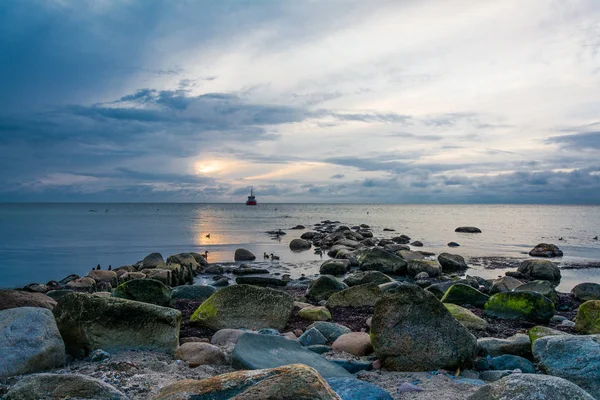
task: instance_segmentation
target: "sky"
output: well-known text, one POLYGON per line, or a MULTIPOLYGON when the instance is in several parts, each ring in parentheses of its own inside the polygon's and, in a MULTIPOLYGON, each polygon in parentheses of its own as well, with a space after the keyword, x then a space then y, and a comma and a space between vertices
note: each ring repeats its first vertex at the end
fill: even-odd
POLYGON ((0 2, 0 201, 183 202, 244 202, 252 185, 260 202, 397 203, 600 203, 600 0, 426 0, 281 0, 168 1, 148 0, 5 0, 0 2))

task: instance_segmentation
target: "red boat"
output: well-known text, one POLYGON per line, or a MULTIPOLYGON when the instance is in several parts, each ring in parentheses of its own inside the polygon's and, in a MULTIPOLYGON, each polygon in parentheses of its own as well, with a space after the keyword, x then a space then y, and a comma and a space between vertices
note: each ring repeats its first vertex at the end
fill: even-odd
POLYGON ((257 205, 257 201, 256 200, 253 192, 253 188, 251 186, 251 192, 249 197, 248 195, 248 198, 246 202, 246 205, 251 206, 255 206, 257 205))

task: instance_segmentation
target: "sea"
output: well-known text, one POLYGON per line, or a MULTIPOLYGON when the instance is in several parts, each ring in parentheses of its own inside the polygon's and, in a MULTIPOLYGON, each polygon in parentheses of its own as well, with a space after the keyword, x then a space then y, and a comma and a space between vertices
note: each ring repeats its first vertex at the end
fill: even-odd
MULTIPOLYGON (((600 206, 560 205, 383 205, 361 204, 262 204, 255 206, 237 204, 67 203, 0 203, 0 288, 16 288, 31 283, 44 283, 50 280, 59 280, 72 273, 83 276, 99 263, 103 269, 136 263, 150 253, 159 251, 164 257, 181 252, 209 252, 208 262, 230 264, 236 248, 245 248, 257 255, 256 265, 296 277, 315 275, 327 256, 318 255, 312 250, 296 253, 289 250, 289 242, 322 221, 331 220, 349 226, 368 224, 377 238, 389 238, 402 234, 425 243, 420 249, 437 253, 448 252, 463 255, 471 266, 467 273, 488 278, 502 276, 521 260, 528 258, 527 254, 537 243, 554 243, 564 251, 564 257, 554 260, 561 266, 563 278, 559 290, 568 291, 579 282, 600 282, 600 241, 592 239, 600 234, 600 206), (477 226, 483 231, 479 234, 455 233, 457 226, 477 226), (287 234, 276 238, 265 232, 280 229, 287 234), (279 261, 264 260, 263 253, 278 255, 279 261), (452 241, 459 243, 461 247, 449 248, 446 244, 452 241), (305 230, 291 230, 295 225, 305 225, 305 230), (389 233, 384 228, 396 230, 389 233)), ((200 277, 198 283, 209 283, 206 277, 200 277)))

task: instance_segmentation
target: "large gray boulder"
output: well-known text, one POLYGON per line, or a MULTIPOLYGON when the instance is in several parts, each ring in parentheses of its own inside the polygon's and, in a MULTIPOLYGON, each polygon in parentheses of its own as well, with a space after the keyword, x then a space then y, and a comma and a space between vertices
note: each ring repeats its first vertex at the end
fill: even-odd
POLYGON ((159 265, 164 264, 165 262, 162 255, 159 253, 152 253, 147 256, 141 261, 141 269, 155 268, 159 265))
POLYGON ((361 270, 365 271, 372 270, 381 272, 387 274, 399 274, 403 275, 406 274, 407 266, 407 262, 399 256, 390 253, 382 249, 376 247, 365 251, 361 251, 358 257, 358 263, 361 270))
POLYGON ((36 372, 59 367, 65 363, 65 346, 51 311, 44 308, 34 307, 21 307, 0 311, 0 378, 9 376, 36 372))
POLYGON ((462 325, 458 322, 433 294, 413 285, 402 285, 385 294, 375 305, 371 328, 371 339, 375 352, 388 369, 400 371, 425 371, 443 368, 454 369, 469 364, 475 356, 477 342, 475 337, 462 325))
POLYGON ((530 256, 535 257, 545 257, 549 258, 558 257, 563 257, 563 252, 556 245, 552 244, 540 243, 533 248, 529 253, 530 256))
POLYGON ((52 310, 57 304, 55 300, 45 294, 15 290, 0 290, 0 310, 22 307, 40 307, 52 310))
POLYGON ((252 333, 245 333, 239 337, 231 356, 232 360, 232 366, 237 369, 247 369, 254 370, 259 369, 274 368, 291 364, 304 364, 313 368, 324 378, 337 377, 347 377, 351 376, 345 369, 334 363, 329 361, 316 353, 303 347, 298 341, 288 339, 280 336, 270 335, 264 335, 252 333))
POLYGON ((467 269, 468 266, 465 260, 462 256, 455 254, 446 253, 442 253, 437 257, 438 261, 442 267, 444 273, 461 271, 467 269))
POLYGON ((463 226, 455 229, 455 232, 462 233, 480 233, 482 232, 480 228, 469 226, 463 226))
POLYGON ((310 241, 302 239, 298 238, 294 239, 290 242, 289 247, 292 251, 302 251, 310 249, 312 245, 310 241))
POLYGON ((319 273, 323 275, 332 275, 337 276, 344 275, 347 271, 350 265, 350 261, 345 259, 331 259, 333 260, 328 260, 323 263, 320 268, 319 273))
POLYGON ((571 291, 571 295, 575 298, 581 301, 600 300, 600 284, 588 282, 584 283, 581 283, 575 286, 571 291))
POLYGON ((283 329, 292 314, 293 306, 293 299, 290 295, 277 290, 249 285, 234 285, 222 289, 216 292, 201 304, 189 320, 206 327, 217 330, 226 328, 235 329, 241 328, 254 329, 270 328, 283 329))
POLYGON ((93 350, 100 349, 110 352, 135 349, 144 349, 158 351, 173 354, 178 345, 178 341, 181 318, 181 313, 173 309, 146 303, 110 297, 106 298, 80 293, 71 293, 62 297, 53 311, 61 334, 65 342, 67 352, 74 357, 85 357, 93 350))
POLYGON ((240 248, 236 250, 234 254, 234 260, 237 261, 253 261, 257 258, 256 257, 253 253, 246 249, 240 248))
POLYGON ((44 373, 27 376, 17 382, 5 396, 5 400, 58 400, 67 399, 80 400, 84 399, 103 400, 126 400, 129 398, 112 386, 98 379, 79 374, 60 374, 44 373))
POLYGON ((420 273, 423 272, 427 273, 430 277, 435 277, 441 275, 442 271, 442 267, 437 261, 429 260, 412 260, 408 262, 407 271, 408 276, 414 277, 420 273))
POLYGON ((561 279, 561 272, 557 265, 547 260, 532 259, 523 261, 518 268, 518 271, 530 279, 537 280, 546 280, 558 284, 561 279))
POLYGON ((158 280, 152 279, 134 279, 121 284, 113 290, 112 295, 113 297, 153 304, 165 307, 169 306, 171 298, 170 288, 158 280))
POLYGON ((314 302, 318 302, 323 300, 327 300, 333 293, 339 292, 348 288, 346 284, 334 277, 329 275, 321 275, 311 283, 306 293, 306 297, 314 302))
POLYGON ((545 373, 567 379, 594 395, 596 399, 600 399, 600 335, 568 336, 548 336, 536 339, 532 349, 533 355, 539 366, 545 373))
POLYGON ((595 399, 591 395, 581 388, 567 380, 551 376, 532 374, 512 374, 497 381, 486 385, 481 388, 475 393, 467 398, 470 400, 576 400, 591 400, 595 399))

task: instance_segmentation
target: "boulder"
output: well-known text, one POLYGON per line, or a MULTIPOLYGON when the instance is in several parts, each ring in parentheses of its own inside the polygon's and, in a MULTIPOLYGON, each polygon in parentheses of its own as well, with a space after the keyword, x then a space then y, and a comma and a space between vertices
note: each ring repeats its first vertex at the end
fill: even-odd
POLYGON ((533 292, 538 293, 546 297, 556 303, 559 299, 554 284, 548 281, 544 280, 535 280, 526 283, 515 288, 513 291, 518 292, 533 292))
POLYGON ((328 378, 326 381, 335 392, 344 400, 392 400, 391 395, 385 390, 371 383, 354 378, 328 378))
MULTIPOLYGON (((185 267, 191 268, 192 272, 198 271, 201 265, 198 261, 197 256, 191 253, 180 253, 173 255, 169 256, 166 261, 166 264, 176 264, 185 267)), ((201 258, 198 258, 202 261, 202 265, 206 266, 207 262, 202 255, 195 253, 201 258)))
POLYGON ((147 277, 145 273, 139 272, 126 272, 119 277, 120 281, 123 282, 129 281, 135 279, 144 279, 147 277))
POLYGON ((478 227, 467 226, 463 226, 455 229, 455 232, 462 233, 482 233, 481 229, 477 228, 478 227))
POLYGON ((283 329, 291 315, 293 307, 293 300, 292 296, 277 290, 248 285, 234 285, 222 289, 216 292, 200 305, 191 317, 191 321, 215 330, 227 328, 244 328, 253 329, 270 328, 283 329))
POLYGON ((91 270, 87 275, 87 277, 94 279, 98 285, 99 284, 104 282, 109 283, 111 287, 116 287, 118 284, 117 274, 113 271, 105 270, 91 270))
POLYGON ((488 325, 487 321, 483 319, 478 317, 469 310, 463 307, 454 304, 446 303, 444 305, 456 320, 458 320, 465 328, 475 330, 486 330, 488 325))
POLYGON ((437 257, 438 261, 441 266, 444 273, 462 271, 468 268, 468 266, 465 260, 462 256, 454 254, 446 253, 442 253, 437 257))
POLYGON ((215 333, 212 337, 210 341, 211 344, 219 346, 224 346, 228 344, 233 344, 237 343, 238 338, 246 331, 239 329, 221 329, 215 333))
POLYGON ((204 267, 208 266, 208 263, 206 259, 205 254, 202 254, 194 252, 190 252, 189 254, 191 254, 199 265, 200 267, 204 267))
POLYGON ((253 261, 257 258, 256 257, 253 253, 248 250, 242 248, 236 249, 234 256, 234 260, 237 261, 253 261))
POLYGON ((339 337, 344 334, 352 332, 351 330, 345 326, 334 323, 326 322, 322 322, 321 321, 313 323, 306 329, 315 328, 326 338, 328 342, 333 342, 339 337))
POLYGON ((310 328, 305 331, 298 339, 299 343, 306 347, 310 346, 321 345, 327 343, 327 339, 315 328, 310 328))
MULTIPOLYGON (((154 269, 147 269, 140 271, 145 274, 147 278, 157 280, 168 286, 172 284, 173 280, 172 271, 165 269, 161 266, 154 269)), ((162 265, 165 266, 166 264, 162 265)))
POLYGON ((417 247, 423 247, 423 243, 420 241, 415 241, 409 244, 412 246, 417 247))
POLYGON ((141 269, 155 268, 159 265, 164 264, 165 262, 161 254, 159 253, 152 253, 147 256, 141 261, 141 269))
MULTIPOLYGON (((189 265, 174 263, 170 263, 159 266, 154 270, 150 270, 152 274, 155 271, 165 270, 170 272, 170 280, 168 283, 169 286, 176 286, 189 284, 193 284, 194 280, 194 274, 193 269, 189 265)), ((190 259, 195 263, 195 258, 194 260, 190 255, 190 259)))
POLYGON ((528 331, 528 335, 532 344, 538 339, 543 337, 550 336, 555 336, 570 335, 569 333, 543 326, 535 326, 528 331))
POLYGON ((539 293, 531 292, 504 292, 493 295, 484 306, 484 311, 486 315, 497 318, 504 319, 524 319, 535 322, 547 323, 552 317, 555 311, 553 302, 539 293))
POLYGON ((273 277, 255 276, 240 276, 236 278, 236 283, 239 285, 245 285, 266 286, 286 286, 289 281, 287 280, 273 277))
POLYGON ((343 282, 349 286, 355 286, 370 283, 382 284, 394 281, 392 278, 378 271, 357 271, 344 279, 343 282))
POLYGON ((491 281, 490 293, 494 294, 497 293, 508 292, 513 290, 524 283, 519 280, 510 276, 505 276, 491 281))
POLYGON ((352 333, 347 333, 340 336, 333 342, 332 347, 334 351, 349 353, 360 357, 370 355, 373 351, 373 346, 372 346, 369 334, 362 332, 350 332, 352 333))
POLYGON ((46 293, 46 297, 47 296, 51 298, 56 302, 57 301, 63 296, 70 293, 73 293, 74 291, 70 289, 58 289, 56 290, 52 290, 46 293))
POLYGON ((383 294, 377 283, 369 283, 367 284, 354 286, 331 295, 328 299, 326 304, 328 308, 339 307, 373 307, 383 294))
POLYGON ((348 260, 340 259, 335 259, 333 260, 327 260, 321 265, 319 273, 323 275, 332 275, 337 276, 344 275, 347 271, 349 267, 350 262, 348 260))
POLYGON ((533 374, 512 374, 494 382, 481 387, 477 392, 468 397, 468 400, 527 400, 533 399, 548 400, 594 400, 592 396, 576 385, 566 380, 557 377, 533 374))
POLYGON ((442 272, 442 268, 440 264, 436 261, 430 260, 412 260, 408 262, 407 271, 407 275, 413 277, 422 272, 425 272, 431 277, 439 276, 442 272))
POLYGON ((575 320, 575 328, 577 332, 584 334, 600 334, 600 300, 589 300, 579 306, 575 320))
POLYGON ((484 356, 489 355, 493 357, 505 354, 509 354, 527 357, 531 355, 531 341, 527 335, 523 334, 517 334, 508 338, 504 339, 488 337, 478 339, 477 341, 478 353, 484 356))
POLYGON ((329 275, 321 275, 310 284, 308 288, 306 293, 306 297, 310 300, 317 302, 328 299, 332 294, 343 290, 349 288, 346 284, 334 277, 329 275))
POLYGON ((402 371, 427 371, 441 368, 454 369, 470 363, 474 357, 477 343, 476 339, 464 326, 459 323, 433 294, 413 285, 402 285, 385 294, 375 306, 371 330, 371 341, 378 357, 388 369, 402 371))
POLYGON ((570 381, 587 391, 600 400, 600 335, 568 336, 548 336, 537 339, 533 345, 533 355, 540 369, 550 375, 561 377, 570 381))
POLYGON ((390 243, 392 244, 387 244, 383 246, 385 251, 392 253, 395 253, 401 251, 410 251, 410 247, 408 245, 402 244, 390 243))
MULTIPOLYGON (((261 268, 254 268, 247 265, 242 265, 231 272, 235 275, 248 275, 265 274, 269 274, 269 270, 261 268)), ((203 273, 223 274, 223 267, 218 265, 214 265, 206 269, 203 273), (220 269, 211 269, 217 267, 220 269)))
POLYGON ((65 346, 51 311, 45 308, 35 307, 20 307, 0 311, 0 378, 16 375, 36 372, 59 367, 65 363, 65 346))
POLYGON ((310 249, 312 245, 310 241, 304 239, 296 238, 291 241, 289 245, 290 250, 295 251, 302 251, 310 249))
POLYGON ((128 400, 127 396, 112 386, 98 379, 92 377, 79 374, 63 374, 43 373, 24 377, 16 383, 6 395, 3 399, 10 400, 58 400, 67 399, 80 400, 84 399, 103 400, 128 400))
POLYGON ((324 321, 331 320, 331 314, 326 307, 318 306, 308 306, 310 307, 305 307, 301 309, 298 313, 298 317, 305 320, 314 321, 324 321))
POLYGON ((66 284, 66 287, 75 291, 82 292, 92 292, 96 291, 96 281, 89 277, 83 277, 71 281, 66 284))
POLYGON ((174 300, 184 299, 200 301, 204 301, 209 297, 216 292, 215 288, 211 286, 199 285, 185 285, 176 287, 171 290, 171 299, 174 300))
POLYGON ((481 308, 485 305, 490 298, 489 296, 468 285, 458 283, 451 286, 444 295, 441 300, 444 303, 449 303, 464 306, 473 306, 481 308))
POLYGON ((407 244, 410 242, 411 238, 403 234, 402 235, 394 237, 391 239, 394 243, 401 244, 407 244))
POLYGON ((170 288, 159 281, 152 279, 134 279, 120 284, 113 292, 113 297, 153 304, 165 307, 169 306, 171 299, 170 288))
POLYGON ((305 232, 299 237, 302 239, 308 240, 312 240, 314 239, 322 236, 322 234, 318 232, 312 231, 307 231, 309 232, 305 232))
POLYGON ((181 319, 181 313, 176 310, 151 304, 116 298, 104 298, 81 293, 72 293, 61 298, 53 311, 60 332, 65 342, 67 352, 74 357, 85 357, 92 351, 100 348, 109 352, 136 349, 144 349, 158 351, 173 354, 178 344, 179 330, 181 319))
POLYGON ((403 259, 393 254, 391 254, 382 249, 376 247, 359 253, 358 259, 358 263, 361 270, 364 271, 372 270, 381 272, 387 274, 406 274, 407 262, 403 259))
POLYGON ((600 284, 588 282, 584 283, 581 283, 575 286, 571 291, 571 295, 575 298, 581 301, 596 300, 600 300, 600 284))
POLYGON ((320 374, 325 378, 334 377, 350 377, 351 375, 343 368, 327 360, 321 356, 305 348, 298 341, 290 340, 281 336, 267 335, 259 335, 251 333, 243 333, 239 338, 232 354, 232 364, 235 369, 249 369, 253 370, 257 369, 274 368, 291 364, 304 364, 315 369, 320 374))
POLYGON ((175 351, 175 360, 182 360, 188 362, 189 366, 192 367, 203 365, 224 365, 228 364, 227 355, 218 347, 209 343, 195 342, 190 342, 182 345, 175 351))
MULTIPOLYGON (((294 364, 271 369, 265 369, 257 371, 238 371, 200 380, 185 380, 173 383, 163 388, 154 400, 235 399, 242 399, 255 400, 262 399, 269 400, 284 399, 307 400, 340 400, 339 396, 335 393, 318 372, 306 365, 294 364)), ((312 352, 317 357, 321 357, 312 352)))
POLYGON ((507 355, 500 355, 502 356, 493 357, 491 363, 491 368, 494 370, 512 370, 519 369, 523 373, 535 373, 535 368, 534 364, 530 361, 524 358, 519 356, 505 354, 507 355))
MULTIPOLYGON (((558 257, 562 257, 563 253, 556 245, 552 244, 540 243, 533 248, 529 253, 530 256, 535 257, 544 257, 549 258, 558 257)), ((541 278, 544 279, 546 278, 541 278)))
POLYGON ((399 250, 394 253, 408 262, 412 260, 421 260, 425 258, 421 253, 409 250, 399 250))
POLYGON ((522 262, 517 271, 530 279, 537 280, 546 280, 555 283, 559 283, 561 279, 561 272, 557 265, 547 260, 526 260, 522 262))
POLYGON ((0 290, 0 310, 22 307, 39 307, 51 310, 55 307, 57 303, 53 298, 41 293, 36 293, 14 290, 0 290))

